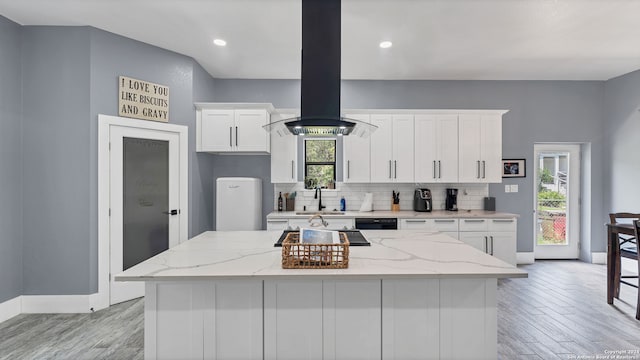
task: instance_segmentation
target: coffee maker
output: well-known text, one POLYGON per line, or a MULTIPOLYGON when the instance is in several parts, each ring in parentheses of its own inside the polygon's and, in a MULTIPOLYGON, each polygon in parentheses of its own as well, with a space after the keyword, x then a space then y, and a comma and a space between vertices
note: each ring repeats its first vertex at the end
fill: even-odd
POLYGON ((430 190, 425 188, 425 189, 416 188, 414 193, 413 210, 419 212, 432 212, 432 198, 430 190))
POLYGON ((457 199, 458 189, 448 188, 446 190, 446 199, 445 210, 452 211, 458 211, 457 204, 457 199))

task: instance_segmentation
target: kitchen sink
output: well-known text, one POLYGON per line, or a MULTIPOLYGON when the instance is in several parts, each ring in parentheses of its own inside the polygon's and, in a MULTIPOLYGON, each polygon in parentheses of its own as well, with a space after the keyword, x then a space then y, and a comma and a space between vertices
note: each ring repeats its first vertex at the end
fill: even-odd
POLYGON ((296 215, 313 215, 317 214, 322 215, 344 215, 345 213, 346 212, 338 211, 303 211, 299 212, 296 212, 296 215))

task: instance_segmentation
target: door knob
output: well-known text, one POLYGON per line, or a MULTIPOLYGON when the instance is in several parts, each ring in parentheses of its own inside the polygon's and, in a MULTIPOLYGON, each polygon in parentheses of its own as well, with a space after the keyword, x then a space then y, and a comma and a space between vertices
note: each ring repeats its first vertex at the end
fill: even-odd
POLYGON ((172 210, 163 212, 163 214, 172 215, 177 215, 179 212, 179 210, 175 209, 172 210))

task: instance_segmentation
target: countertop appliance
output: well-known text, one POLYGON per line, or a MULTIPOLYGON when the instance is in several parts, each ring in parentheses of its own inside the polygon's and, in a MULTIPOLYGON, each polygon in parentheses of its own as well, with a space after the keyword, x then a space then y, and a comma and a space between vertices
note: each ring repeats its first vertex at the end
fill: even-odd
POLYGON ((419 212, 432 212, 432 201, 431 190, 424 188, 425 189, 416 188, 414 193, 413 210, 419 212))
POLYGON ((216 230, 220 231, 241 230, 262 230, 262 180, 258 178, 234 177, 225 178, 221 177, 216 180, 216 230))
MULTIPOLYGON (((359 230, 339 230, 346 234, 349 240, 350 246, 370 246, 370 244, 359 230)), ((282 234, 278 240, 274 245, 274 247, 282 247, 282 242, 289 233, 294 232, 299 232, 299 230, 285 230, 282 234)))
POLYGON ((355 218, 355 228, 365 230, 398 230, 398 225, 397 218, 355 218))
POLYGON ((447 188, 446 191, 446 197, 445 210, 452 211, 458 211, 457 203, 457 199, 458 189, 451 188, 447 188))

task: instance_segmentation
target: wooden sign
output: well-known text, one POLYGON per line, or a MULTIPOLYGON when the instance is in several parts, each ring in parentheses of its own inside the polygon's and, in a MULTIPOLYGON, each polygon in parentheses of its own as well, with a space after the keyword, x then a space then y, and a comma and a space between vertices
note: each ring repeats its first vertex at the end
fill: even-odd
POLYGON ((123 76, 119 76, 119 116, 147 120, 168 122, 169 108, 169 87, 123 76))

